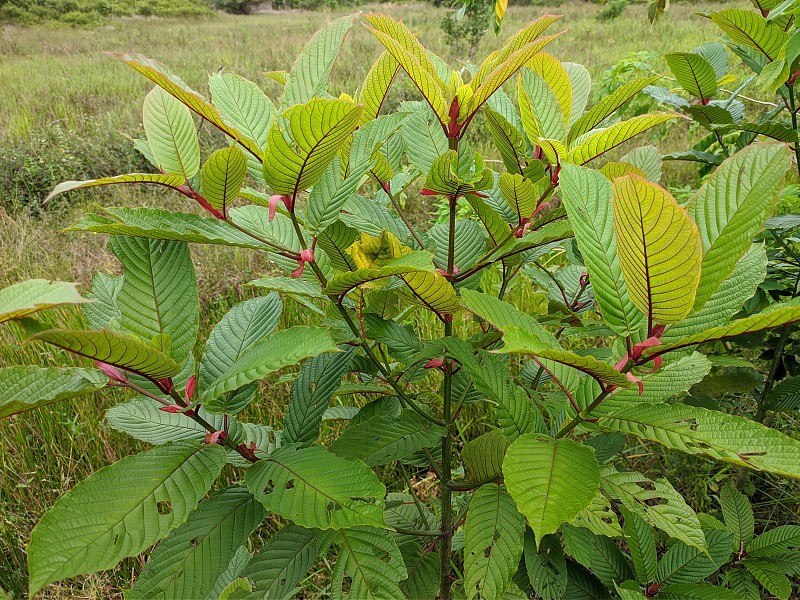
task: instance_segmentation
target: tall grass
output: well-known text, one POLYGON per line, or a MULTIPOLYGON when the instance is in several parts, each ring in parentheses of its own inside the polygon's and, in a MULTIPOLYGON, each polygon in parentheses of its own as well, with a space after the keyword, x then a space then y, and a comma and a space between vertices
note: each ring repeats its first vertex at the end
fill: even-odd
MULTIPOLYGON (((207 93, 207 75, 223 68, 260 82, 273 97, 278 91, 260 72, 288 67, 307 39, 326 20, 345 13, 280 12, 241 17, 224 15, 178 20, 116 21, 109 26, 92 30, 13 28, 0 32, 0 166, 0 193, 7 195, 24 188, 28 206, 10 206, 0 198, 0 287, 31 276, 79 281, 86 290, 95 271, 117 272, 118 266, 105 248, 105 236, 60 233, 95 201, 105 205, 155 205, 192 210, 180 199, 163 192, 132 189, 90 192, 70 196, 41 212, 34 206, 56 181, 140 168, 125 139, 108 132, 140 133, 141 100, 149 88, 147 81, 102 51, 139 51, 163 61, 201 93, 207 93), (12 172, 8 164, 23 165, 12 172)), ((120 394, 105 393, 43 408, 0 422, 0 589, 24 595, 26 566, 24 548, 34 524, 62 493, 99 468, 125 455, 141 450, 143 445, 110 429, 104 422, 105 409, 122 399, 120 394)), ((631 52, 646 49, 658 52, 689 49, 717 35, 704 19, 691 16, 703 3, 677 4, 652 33, 641 6, 633 6, 619 19, 602 23, 595 21, 598 6, 580 1, 550 9, 564 15, 563 26, 569 30, 550 50, 558 57, 585 64, 597 82, 610 66, 631 52)), ((202 303, 201 340, 220 316, 250 291, 241 284, 271 269, 264 257, 250 251, 194 246, 202 303)), ((130 559, 113 571, 47 587, 43 598, 117 598, 141 568, 139 559, 130 559)), ((364 29, 355 28, 332 74, 332 90, 354 93, 380 48, 364 29)), ((458 58, 445 46, 438 27, 444 12, 426 5, 375 6, 405 20, 429 48, 458 65, 458 58)), ((48 364, 66 360, 54 351, 23 344, 21 333, 12 326, 0 327, 0 366, 17 363, 48 364)), ((279 425, 289 386, 271 379, 263 385, 260 398, 243 417, 279 425)), ((506 36, 543 12, 542 7, 515 7, 511 9, 502 34, 506 36)), ((308 321, 307 313, 287 301, 283 325, 308 321)), ((390 101, 418 97, 408 81, 400 79, 390 101)), ((70 326, 82 324, 78 312, 62 310, 51 317, 70 326)), ((499 43, 487 34, 475 56, 484 56, 499 43)), ((675 136, 685 141, 684 126, 677 126, 675 136)), ((664 139, 664 145, 676 144, 676 137, 664 139)))

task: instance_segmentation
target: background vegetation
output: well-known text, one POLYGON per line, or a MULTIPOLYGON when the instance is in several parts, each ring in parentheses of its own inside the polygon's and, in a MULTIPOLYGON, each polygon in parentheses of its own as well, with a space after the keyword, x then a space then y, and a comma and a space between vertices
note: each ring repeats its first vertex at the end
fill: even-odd
MULTIPOLYGON (((71 195, 44 208, 40 201, 59 181, 140 170, 146 166, 120 131, 135 137, 141 132, 140 100, 149 87, 145 80, 107 56, 102 51, 140 51, 167 63, 197 90, 207 93, 207 75, 222 68, 261 82, 268 93, 276 91, 261 71, 290 68, 289 61, 324 20, 340 12, 271 12, 247 16, 215 15, 209 6, 188 0, 32 1, 0 0, 0 20, 26 24, 56 19, 69 24, 103 24, 95 29, 44 26, 6 27, 0 37, 0 287, 32 276, 79 281, 86 290, 92 271, 116 269, 101 236, 60 233, 95 201, 107 205, 177 205, 176 197, 141 189, 109 190, 71 195), (160 15, 159 19, 116 19, 133 15, 160 15), (196 15, 191 18, 169 18, 169 14, 196 15)), ((141 448, 139 443, 111 430, 104 422, 104 411, 117 400, 106 393, 91 402, 83 400, 58 404, 0 422, 0 588, 15 594, 25 589, 25 545, 34 524, 63 492, 95 470, 141 448)), ((570 33, 550 48, 557 57, 587 65, 595 83, 595 100, 636 74, 667 71, 661 55, 677 49, 687 50, 718 35, 714 26, 691 13, 704 8, 704 2, 674 5, 669 16, 651 32, 643 5, 631 6, 616 19, 597 20, 609 8, 581 1, 552 6, 512 6, 504 25, 503 38, 546 10, 561 12, 570 33)), ((195 247, 202 308, 201 340, 223 312, 248 292, 239 285, 269 270, 269 264, 257 261, 251 252, 195 247)), ((698 510, 715 510, 719 483, 728 479, 731 470, 642 445, 628 450, 623 459, 639 470, 660 469, 698 510)), ((376 7, 406 21, 413 31, 420 31, 426 45, 455 65, 474 49, 449 45, 440 25, 448 10, 427 5, 405 4, 376 7)), ((132 558, 113 572, 84 578, 69 587, 50 586, 45 598, 116 598, 142 566, 132 558)), ((380 50, 366 32, 355 31, 333 73, 333 88, 354 91, 380 50)), ((797 491, 782 489, 783 482, 761 478, 756 508, 761 523, 793 521, 796 513, 797 491)), ((20 345, 21 334, 11 326, 0 329, 0 364, 57 362, 49 349, 20 345)), ((245 417, 273 423, 282 412, 289 385, 270 379, 263 391, 264 402, 252 404, 245 417)), ((669 150, 688 148, 695 136, 683 123, 658 132, 654 143, 669 150)), ((696 185, 696 170, 669 166, 664 181, 678 191, 696 185)), ((308 318, 295 306, 288 305, 282 325, 302 323, 308 318)), ((393 102, 416 96, 405 78, 393 90, 393 102)), ((474 55, 486 55, 498 42, 492 35, 485 35, 474 55)), ((529 295, 531 304, 543 299, 532 290, 514 290, 513 294, 529 295)), ((322 590, 328 565, 322 564, 315 575, 322 590)), ((200 135, 210 147, 214 134, 206 128, 200 135)), ((421 493, 429 493, 424 479, 416 480, 421 493)), ((627 110, 642 111, 648 107, 635 104, 627 110)))

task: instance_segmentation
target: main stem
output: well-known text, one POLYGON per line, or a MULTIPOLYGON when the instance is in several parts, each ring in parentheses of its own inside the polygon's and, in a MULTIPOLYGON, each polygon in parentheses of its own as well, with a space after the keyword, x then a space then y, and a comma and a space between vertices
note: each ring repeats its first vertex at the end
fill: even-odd
MULTIPOLYGON (((452 600, 450 569, 452 550, 453 523, 452 504, 452 492, 448 485, 452 477, 452 375, 447 357, 445 356, 443 388, 443 419, 445 423, 446 431, 441 443, 442 455, 440 487, 441 503, 440 570, 440 577, 439 600, 452 600)), ((447 273, 452 277, 455 265, 454 251, 457 197, 452 197, 449 202, 449 225, 447 273)), ((451 337, 453 333, 452 317, 445 319, 444 328, 444 337, 451 337)), ((450 149, 458 150, 458 139, 450 138, 450 149)))

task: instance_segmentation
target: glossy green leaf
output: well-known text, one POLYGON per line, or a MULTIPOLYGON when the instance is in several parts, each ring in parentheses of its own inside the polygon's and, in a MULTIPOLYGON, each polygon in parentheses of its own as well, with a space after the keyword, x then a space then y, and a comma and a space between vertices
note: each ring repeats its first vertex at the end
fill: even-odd
POLYGON ((148 144, 159 169, 167 174, 178 175, 187 180, 200 170, 200 151, 196 128, 189 109, 161 87, 155 87, 145 98, 143 113, 143 122, 148 144))
POLYGON ((319 446, 304 448, 297 444, 289 444, 281 447, 248 469, 246 479, 248 487, 257 499, 268 509, 299 525, 324 529, 340 529, 363 525, 384 526, 382 501, 385 495, 385 487, 364 463, 339 457, 319 446))
POLYGON ((580 138, 580 142, 569 150, 567 161, 579 165, 583 165, 595 159, 623 143, 657 126, 679 117, 679 115, 671 113, 653 113, 646 115, 641 115, 615 124, 591 134, 584 138, 580 138))
POLYGON ((201 168, 200 177, 202 194, 214 208, 220 210, 223 214, 227 214, 227 207, 237 199, 247 174, 247 161, 245 156, 238 146, 233 145, 213 152, 201 168))
POLYGON ((731 8, 712 13, 709 18, 716 24, 735 42, 753 48, 771 61, 777 59, 789 36, 783 30, 774 23, 768 22, 764 17, 753 12, 735 8, 731 8))
POLYGON ((685 91, 697 98, 705 105, 718 91, 716 74, 710 62, 698 53, 679 52, 664 55, 668 66, 678 82, 685 91))
POLYGON ((562 523, 571 521, 582 510, 587 507, 598 490, 600 482, 599 468, 590 447, 568 440, 554 440, 535 434, 527 434, 518 438, 507 450, 503 465, 503 471, 508 490, 520 511, 526 518, 538 541, 545 535, 555 532, 562 523))
POLYGON ((639 177, 632 175, 616 179, 613 183, 612 205, 621 266, 632 302, 650 319, 650 323, 675 323, 688 315, 694 304, 694 295, 699 281, 702 249, 697 227, 684 210, 666 190, 639 177))
POLYGON ((184 522, 219 474, 225 462, 225 451, 219 445, 204 445, 198 442, 181 442, 158 447, 140 454, 128 457, 98 471, 65 494, 45 515, 34 529, 27 550, 30 574, 30 594, 35 594, 49 583, 83 573, 112 568, 124 558, 137 555, 184 522), (82 527, 75 529, 76 519, 80 521, 82 527))

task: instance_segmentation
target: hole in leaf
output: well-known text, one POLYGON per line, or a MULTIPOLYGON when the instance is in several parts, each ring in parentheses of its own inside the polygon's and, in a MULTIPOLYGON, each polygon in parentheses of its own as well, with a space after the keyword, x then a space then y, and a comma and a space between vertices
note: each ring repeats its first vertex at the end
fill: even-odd
POLYGON ((644 490, 650 491, 654 491, 655 489, 655 485, 652 481, 646 480, 642 480, 644 481, 637 481, 636 484, 639 487, 644 490))
POLYGON ((170 502, 166 501, 159 501, 157 504, 157 510, 160 515, 169 515, 172 511, 172 506, 170 502))
POLYGON ((268 495, 274 492, 274 483, 271 479, 269 480, 268 480, 264 488, 263 489, 263 494, 268 495))
POLYGON ((491 546, 487 546, 484 551, 484 556, 485 558, 489 558, 491 555, 493 547, 491 546))
POLYGON ((342 580, 342 591, 344 595, 350 594, 349 593, 349 592, 352 586, 352 578, 348 576, 344 576, 342 580))
POLYGON ((295 486, 295 481, 294 479, 290 479, 286 482, 285 487, 288 491, 289 490, 293 489, 295 486))
POLYGON ((191 547, 195 547, 198 545, 199 541, 199 537, 196 537, 190 540, 190 545, 191 547))

